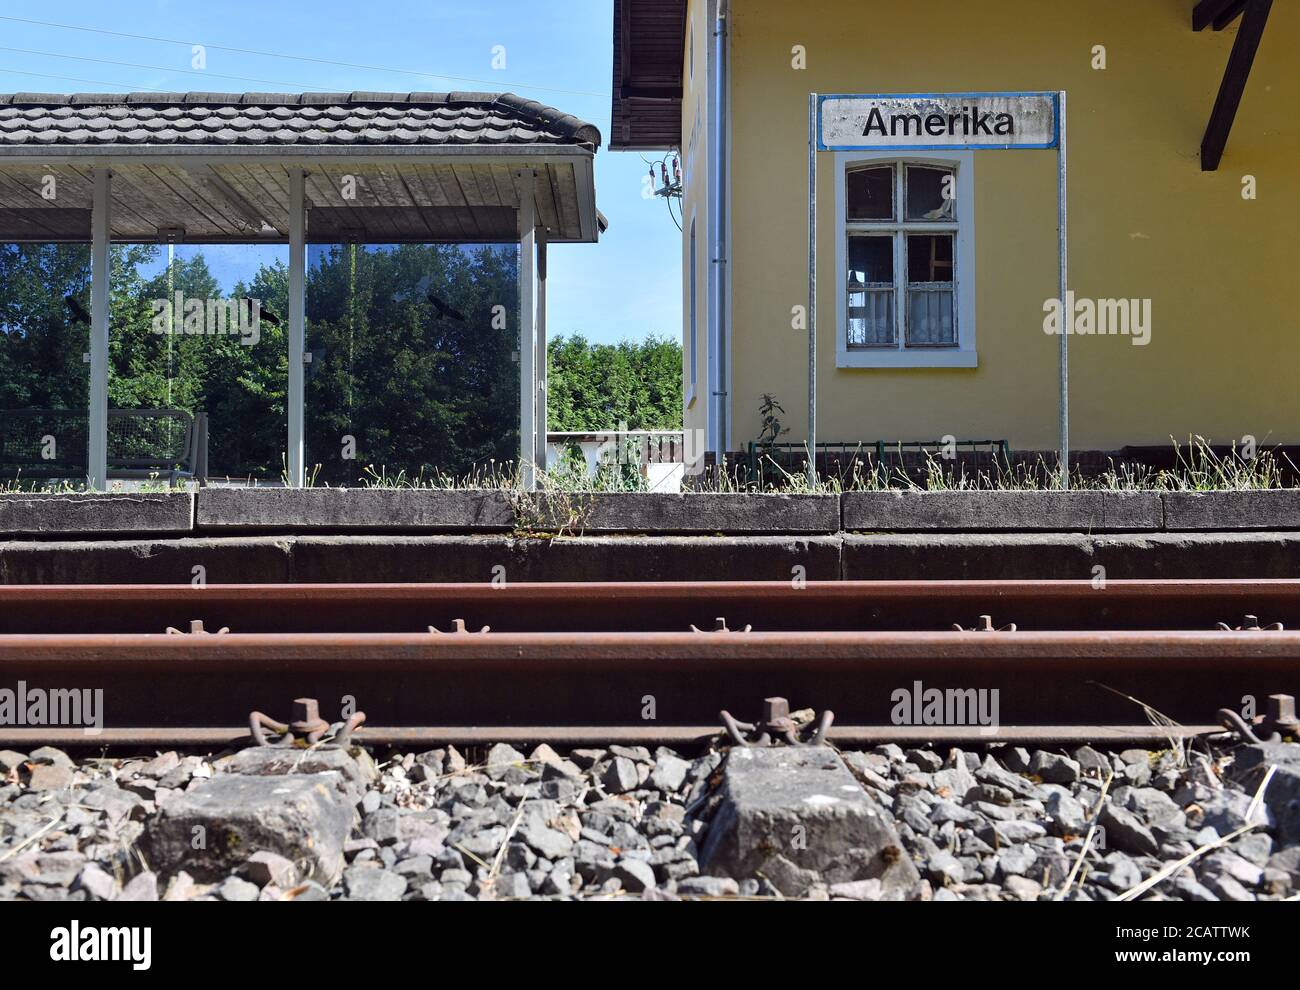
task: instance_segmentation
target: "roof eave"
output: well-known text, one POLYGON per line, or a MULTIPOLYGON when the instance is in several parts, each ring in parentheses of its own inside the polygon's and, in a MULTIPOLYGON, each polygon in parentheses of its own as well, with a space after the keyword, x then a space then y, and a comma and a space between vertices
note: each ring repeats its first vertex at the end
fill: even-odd
POLYGON ((0 162, 10 159, 24 159, 55 164, 66 162, 110 164, 114 161, 141 163, 154 161, 211 159, 229 162, 242 158, 261 161, 272 159, 285 165, 323 159, 357 162, 390 160, 404 158, 483 158, 556 159, 578 157, 593 158, 597 150, 588 144, 536 144, 393 145, 30 145, 0 146, 0 162))

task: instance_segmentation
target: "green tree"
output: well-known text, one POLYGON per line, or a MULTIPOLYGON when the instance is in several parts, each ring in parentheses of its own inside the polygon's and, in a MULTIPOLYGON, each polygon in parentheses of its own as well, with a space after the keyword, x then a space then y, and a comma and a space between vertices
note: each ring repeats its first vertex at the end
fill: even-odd
POLYGON ((682 352, 678 342, 653 336, 639 342, 623 341, 616 345, 590 343, 580 334, 554 337, 548 341, 548 429, 555 432, 578 432, 616 429, 622 424, 633 430, 675 430, 682 426, 682 352))

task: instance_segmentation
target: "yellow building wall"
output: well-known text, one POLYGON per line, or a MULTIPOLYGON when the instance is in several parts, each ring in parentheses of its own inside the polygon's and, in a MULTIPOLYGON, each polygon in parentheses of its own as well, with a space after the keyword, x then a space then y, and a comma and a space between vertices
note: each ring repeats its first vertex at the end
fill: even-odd
MULTIPOLYGON (((1192 0, 997 0, 932 0, 924 4, 819 0, 734 0, 731 24, 732 450, 757 436, 760 394, 770 391, 784 404, 793 442, 806 436, 806 333, 791 328, 791 307, 806 300, 806 131, 807 93, 1068 90, 1070 285, 1078 296, 1152 299, 1152 334, 1145 348, 1123 336, 1071 337, 1071 447, 1104 449, 1200 434, 1221 443, 1252 434, 1263 444, 1300 441, 1300 308, 1300 3, 1276 3, 1220 168, 1202 173, 1198 149, 1236 31, 1191 31, 1192 0), (1258 200, 1242 199, 1242 180, 1249 173, 1258 182, 1258 200), (806 46, 807 69, 791 68, 794 45, 806 46), (1094 45, 1105 45, 1107 69, 1092 69, 1094 45)), ((1052 449, 1057 441, 1057 338, 1043 332, 1043 302, 1056 294, 1056 156, 1052 151, 975 152, 976 369, 836 369, 841 300, 836 299, 834 156, 819 156, 819 441, 1007 438, 1016 449, 1052 449)), ((692 195, 706 196, 699 159, 692 195)), ((699 51, 701 2, 691 2, 699 51)))
MULTIPOLYGON (((684 428, 702 439, 705 429, 709 394, 707 352, 709 299, 708 290, 709 257, 708 80, 711 35, 705 0, 689 0, 684 43, 681 159, 684 175, 682 261, 683 318, 682 323, 683 364, 684 428), (690 232, 693 217, 696 231, 695 274, 696 379, 693 396, 690 379, 691 297, 690 232)), ((695 443, 691 450, 703 450, 703 439, 695 443)))

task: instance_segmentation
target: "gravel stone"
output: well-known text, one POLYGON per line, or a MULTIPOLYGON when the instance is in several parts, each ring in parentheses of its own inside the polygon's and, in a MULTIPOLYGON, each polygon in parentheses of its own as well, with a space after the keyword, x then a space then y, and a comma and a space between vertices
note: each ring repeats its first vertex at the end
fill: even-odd
MULTIPOLYGON (((1045 828, 1037 823, 1028 821, 1008 821, 1004 822, 996 822, 987 828, 987 832, 994 836, 999 846, 1005 846, 1027 841, 1047 834, 1045 828)), ((981 838, 989 841, 988 836, 981 832, 981 838)))
POLYGON ((574 841, 565 833, 548 826, 538 817, 528 818, 519 831, 520 838, 538 855, 550 861, 570 855, 574 847, 574 841))
POLYGON ((346 899, 361 901, 393 901, 400 900, 407 887, 407 880, 402 876, 381 868, 354 865, 344 871, 343 878, 346 899))
POLYGON ((1052 792, 1045 803, 1045 810, 1054 827, 1053 831, 1059 836, 1083 834, 1087 829, 1085 809, 1081 803, 1067 794, 1059 792, 1052 792))
MULTIPOLYGON (((61 750, 0 751, 0 849, 19 849, 0 864, 0 899, 72 901, 158 900, 235 900, 625 898, 670 900, 730 896, 829 900, 1031 900, 1054 897, 1079 859, 1092 808, 1099 808, 1088 864, 1067 899, 1110 902, 1168 864, 1242 825, 1265 759, 1280 766, 1252 831, 1214 850, 1142 895, 1143 900, 1281 900, 1300 888, 1300 845, 1289 830, 1300 826, 1300 792, 1288 790, 1300 769, 1300 746, 1284 743, 1197 752, 1185 768, 1169 754, 1136 749, 1117 754, 1081 745, 1068 756, 994 746, 987 749, 877 747, 867 752, 749 751, 701 755, 620 745, 574 753, 539 744, 526 759, 510 745, 475 750, 475 768, 451 747, 419 753, 320 750, 306 754, 325 774, 304 774, 289 751, 123 758, 103 753, 73 762, 61 750), (207 849, 193 849, 173 809, 190 814, 215 788, 259 788, 259 780, 278 792, 255 812, 238 800, 208 807, 207 849), (315 783, 337 805, 338 832, 303 825, 292 789, 315 783), (735 847, 764 852, 755 872, 728 878, 706 854, 744 822, 735 847), (867 855, 847 825, 821 809, 860 806, 893 837, 867 855), (298 876, 331 841, 337 835, 337 873, 315 881, 298 876), (795 824, 806 829, 820 858, 807 859, 788 841, 795 824), (740 759, 759 770, 748 793, 733 780, 740 759), (879 870, 885 862, 921 872, 907 885, 879 870), (153 847, 175 828, 175 855, 167 862, 153 847), (135 844, 159 872, 136 873, 135 844), (805 792, 790 788, 804 773, 821 782, 805 792), (479 860, 500 865, 493 882, 479 860), (784 794, 798 813, 784 820, 784 794), (297 833, 301 848, 281 846, 297 833), (1103 799, 1101 781, 1116 773, 1103 799)), ((335 820, 309 802, 306 820, 335 820)))
POLYGON ((935 753, 929 750, 919 749, 907 750, 906 757, 907 761, 915 765, 922 771, 932 773, 940 770, 943 766, 943 760, 935 753))
POLYGON ((1207 876, 1202 875, 1201 880, 1204 886, 1221 900, 1226 901, 1246 902, 1256 900, 1255 895, 1249 892, 1241 883, 1231 876, 1226 874, 1207 876))
POLYGON ((1072 784, 1080 778, 1080 764, 1065 756, 1043 751, 1035 752, 1031 766, 1031 772, 1045 781, 1058 784, 1072 784))
POLYGON ((1037 854, 1029 845, 1012 846, 999 852, 997 856, 997 868, 1004 877, 1017 876, 1024 876, 1030 872, 1037 860, 1037 854))
POLYGON ((680 758, 670 754, 663 754, 656 761, 650 777, 650 783, 656 789, 673 795, 683 786, 690 768, 690 763, 680 758))
POLYGON ((493 746, 488 753, 484 772, 489 777, 495 780, 506 779, 511 770, 523 770, 528 757, 506 744, 500 743, 493 746))
POLYGON ((1144 826, 1139 818, 1132 812, 1108 802, 1103 807, 1098 816, 1098 822, 1106 831, 1106 840, 1108 845, 1130 853, 1141 855, 1154 855, 1158 852, 1159 844, 1149 829, 1144 826))
POLYGON ((720 897, 731 897, 738 896, 740 892, 739 886, 736 880, 731 878, 705 875, 687 878, 678 882, 677 893, 689 896, 720 897))
POLYGON ((74 771, 66 766, 48 764, 37 764, 31 766, 31 771, 27 786, 29 790, 42 792, 49 791, 60 791, 71 787, 74 779, 74 771))
POLYGON ((966 869, 958 859, 949 853, 942 851, 930 856, 925 872, 928 879, 941 887, 960 884, 965 882, 967 874, 966 869))
POLYGON ((118 882, 98 864, 91 862, 84 867, 79 876, 77 883, 79 888, 85 890, 94 900, 112 900, 118 893, 118 882))
POLYGON ((1142 872, 1133 860, 1120 854, 1112 854, 1106 857, 1107 870, 1106 875, 1110 887, 1118 892, 1124 892, 1138 885, 1143 879, 1142 872))
POLYGON ((625 858, 618 861, 615 868, 615 877, 621 881, 624 889, 633 892, 639 892, 656 887, 656 880, 654 871, 650 864, 640 860, 625 858))
POLYGON ((47 746, 43 746, 31 751, 28 758, 31 763, 57 766, 70 770, 75 768, 76 764, 67 754, 58 748, 47 746))
POLYGON ((1006 879, 1004 887, 1014 899, 1021 901, 1036 901, 1042 893, 1042 886, 1034 880, 1021 876, 1011 876, 1006 879))
POLYGON ((1004 749, 1001 757, 1003 766, 1013 773, 1024 773, 1030 771, 1031 761, 1031 756, 1027 749, 1018 747, 1004 749))
POLYGON ((282 889, 289 889, 298 883, 298 872, 293 862, 283 856, 267 850, 261 850, 252 854, 244 864, 242 872, 247 879, 260 886, 273 885, 282 889))
POLYGON ((626 757, 618 756, 607 764, 600 778, 603 787, 608 793, 619 794, 634 790, 640 785, 640 777, 637 770, 636 763, 626 757))
POLYGON ((1216 902, 1221 899, 1213 892, 1197 881, 1194 877, 1184 875, 1176 878, 1173 883, 1173 891, 1179 895, 1184 900, 1200 902, 1216 902))
POLYGON ((223 882, 217 889, 218 896, 225 901, 247 902, 259 900, 261 889, 255 884, 233 876, 223 882))
POLYGON ((116 899, 120 901, 147 902, 159 901, 157 875, 150 871, 144 871, 132 878, 124 887, 116 899))

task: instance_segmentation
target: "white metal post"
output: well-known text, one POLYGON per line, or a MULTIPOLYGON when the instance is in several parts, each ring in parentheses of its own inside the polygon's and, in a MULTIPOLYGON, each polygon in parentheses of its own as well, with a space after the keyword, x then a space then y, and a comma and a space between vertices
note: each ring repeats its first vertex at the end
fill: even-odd
POLYGON ((536 237, 536 217, 534 195, 534 173, 530 168, 516 171, 519 202, 519 236, 520 244, 519 295, 520 319, 519 332, 520 398, 520 471, 522 484, 526 491, 536 489, 535 459, 536 439, 536 350, 534 296, 534 280, 536 237))
POLYGON ((817 335, 816 322, 817 260, 817 136, 818 99, 816 93, 810 93, 808 108, 808 303, 807 321, 808 327, 808 477, 810 485, 815 488, 817 483, 816 456, 816 393, 817 335))
POLYGON ((1072 314, 1066 314, 1067 278, 1067 224, 1068 218, 1066 124, 1066 92, 1060 90, 1058 112, 1058 248, 1059 256, 1058 263, 1061 330, 1059 344, 1059 428, 1061 488, 1067 491, 1070 487, 1069 452, 1069 390, 1068 345, 1073 324, 1072 314))
POLYGON ((543 224, 536 227, 537 243, 536 355, 535 362, 537 384, 535 408, 535 424, 536 438, 534 459, 538 471, 545 472, 547 468, 548 409, 547 304, 547 231, 543 224))
POLYGON ((88 424, 88 465, 87 484, 90 489, 104 491, 107 487, 108 360, 110 325, 110 299, 111 173, 107 167, 99 166, 94 169, 92 225, 91 317, 90 340, 90 374, 88 424))
POLYGON ((305 296, 306 254, 305 233, 305 173, 299 168, 289 170, 289 221, 288 376, 287 418, 288 422, 287 485, 299 489, 305 486, 305 296))

